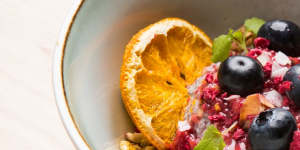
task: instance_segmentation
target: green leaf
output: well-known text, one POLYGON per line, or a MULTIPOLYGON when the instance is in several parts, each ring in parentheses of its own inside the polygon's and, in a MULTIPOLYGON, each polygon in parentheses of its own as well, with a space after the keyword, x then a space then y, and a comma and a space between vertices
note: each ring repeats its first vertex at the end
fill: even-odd
POLYGON ((234 30, 230 28, 228 32, 228 35, 233 35, 231 34, 235 31, 234 30))
POLYGON ((233 38, 231 35, 221 35, 214 39, 213 44, 212 50, 213 54, 212 53, 212 58, 211 58, 213 62, 224 61, 229 55, 232 42, 233 38))
POLYGON ((246 42, 245 36, 241 31, 237 31, 232 34, 232 35, 234 39, 238 42, 240 47, 245 51, 247 51, 246 42))
POLYGON ((264 20, 254 17, 253 18, 247 19, 245 20, 244 24, 247 30, 249 31, 249 30, 253 32, 253 33, 257 35, 258 31, 260 28, 265 22, 264 20))
POLYGON ((238 42, 242 43, 244 39, 243 38, 243 33, 241 31, 237 31, 232 34, 233 38, 237 40, 238 42))
POLYGON ((206 130, 202 139, 201 140, 194 149, 195 150, 223 150, 225 146, 225 143, 223 139, 222 135, 214 125, 210 125, 206 130))

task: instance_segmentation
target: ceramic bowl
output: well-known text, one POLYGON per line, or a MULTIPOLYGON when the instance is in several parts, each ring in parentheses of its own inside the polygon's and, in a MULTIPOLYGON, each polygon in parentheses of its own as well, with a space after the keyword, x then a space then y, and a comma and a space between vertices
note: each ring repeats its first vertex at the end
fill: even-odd
POLYGON ((54 61, 54 86, 57 103, 58 108, 65 126, 72 140, 78 149, 82 150, 89 149, 101 150, 112 149, 118 149, 118 141, 126 131, 133 131, 133 126, 123 106, 120 95, 119 84, 119 72, 125 45, 136 32, 148 25, 166 17, 179 17, 185 19, 201 28, 212 38, 217 35, 228 31, 228 28, 235 28, 241 25, 245 19, 253 16, 260 17, 266 20, 278 18, 292 20, 299 24, 300 22, 300 12, 299 14, 300 1, 294 0, 270 0, 266 1, 256 0, 228 0, 224 1, 216 0, 80 0, 75 2, 72 11, 67 19, 57 46, 54 61))

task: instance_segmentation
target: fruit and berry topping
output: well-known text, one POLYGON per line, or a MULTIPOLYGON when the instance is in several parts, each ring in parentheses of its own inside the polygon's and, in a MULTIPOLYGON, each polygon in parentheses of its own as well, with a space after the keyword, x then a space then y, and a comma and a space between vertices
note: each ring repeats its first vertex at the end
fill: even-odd
POLYGON ((252 150, 288 150, 290 143, 292 140, 293 134, 297 127, 296 121, 292 114, 288 111, 284 109, 280 108, 273 108, 275 109, 270 109, 260 113, 253 121, 249 130, 249 138, 252 150))
MULTIPOLYGON (((200 37, 196 36, 202 32, 182 20, 167 20, 161 24, 166 25, 173 22, 175 27, 168 29, 164 35, 156 34, 152 35, 153 39, 147 42, 143 50, 136 52, 130 44, 126 54, 133 56, 126 56, 123 70, 130 72, 123 73, 121 82, 125 104, 138 127, 148 140, 159 149, 182 150, 292 150, 300 149, 300 97, 300 57, 295 57, 300 55, 300 30, 297 25, 289 21, 277 20, 267 22, 255 17, 246 20, 243 26, 236 30, 230 29, 227 34, 223 34, 215 38, 212 46, 209 39, 204 34, 200 37), (176 23, 179 21, 188 27, 178 27, 176 23), (133 65, 140 65, 131 69, 126 67, 133 65), (210 48, 212 48, 212 57, 210 57, 210 48), (209 59, 215 62, 210 65, 209 59), (136 62, 133 60, 141 60, 136 62)), ((128 138, 131 143, 123 144, 132 147, 145 145, 128 138)), ((140 34, 154 34, 148 29, 140 34)), ((143 42, 134 39, 133 42, 143 42)))
POLYGON ((290 21, 282 20, 272 20, 274 21, 269 21, 264 24, 259 30, 258 33, 258 37, 263 37, 269 40, 270 40, 270 44, 269 49, 271 49, 277 51, 281 51, 290 56, 300 56, 300 28, 294 23, 290 21))
POLYGON ((288 97, 292 100, 294 101, 297 106, 300 106, 300 64, 299 64, 290 68, 286 73, 284 77, 284 80, 287 81, 286 84, 287 89, 288 87, 287 93, 288 97), (291 82, 288 82, 289 80, 291 82))
MULTIPOLYGON (((230 30, 228 34, 221 35, 214 40, 212 61, 216 63, 208 67, 204 70, 203 76, 197 82, 198 86, 193 95, 200 100, 203 113, 202 119, 205 118, 220 131, 226 144, 224 150, 244 150, 248 149, 255 150, 288 150, 290 143, 292 148, 298 148, 300 142, 295 140, 296 134, 295 130, 300 126, 300 114, 299 109, 295 104, 296 100, 292 99, 289 95, 293 89, 294 82, 300 81, 300 73, 291 74, 291 79, 286 79, 288 72, 300 62, 299 58, 288 56, 284 50, 269 49, 273 42, 266 37, 253 38, 251 45, 247 44, 247 36, 250 32, 254 36, 258 35, 258 31, 264 22, 256 18, 252 18, 247 20, 242 28, 236 31, 230 30), (292 138, 295 131, 295 135, 292 143, 292 138)), ((197 136, 198 142, 202 140, 201 136, 197 136)))
MULTIPOLYGON (((296 133, 292 142, 292 137, 294 132, 300 124, 300 114, 299 109, 292 100, 288 99, 288 94, 293 90, 293 81, 285 79, 286 73, 292 67, 300 62, 299 58, 288 56, 284 50, 270 49, 272 41, 265 37, 261 37, 253 38, 251 44, 247 43, 247 35, 256 36, 260 27, 265 23, 257 18, 251 18, 246 21, 243 27, 236 31, 230 30, 228 34, 221 35, 214 40, 212 61, 217 63, 215 63, 205 69, 202 77, 197 80, 198 85, 193 95, 200 100, 202 109, 204 114, 200 120, 205 118, 218 129, 222 135, 226 145, 224 150, 244 150, 248 149, 255 150, 288 150, 291 141, 291 148, 297 148, 299 142, 295 139, 296 133)), ((196 136, 198 144, 204 139, 200 136, 196 136)), ((297 80, 300 79, 299 74, 297 80)))
POLYGON ((245 56, 232 56, 228 58, 221 64, 221 65, 218 72, 218 80, 220 85, 222 89, 231 94, 236 94, 244 96, 254 93, 260 92, 263 88, 264 80, 264 74, 262 66, 255 60, 249 57, 245 56))

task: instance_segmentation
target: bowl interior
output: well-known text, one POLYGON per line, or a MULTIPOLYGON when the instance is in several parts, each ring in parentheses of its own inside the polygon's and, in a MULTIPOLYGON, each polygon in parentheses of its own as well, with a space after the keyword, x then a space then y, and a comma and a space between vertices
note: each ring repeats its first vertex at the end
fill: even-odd
POLYGON ((254 16, 263 18, 267 20, 278 18, 292 20, 299 24, 300 22, 300 13, 297 12, 300 5, 300 1, 294 0, 270 0, 264 2, 260 0, 243 1, 239 0, 228 0, 224 1, 216 0, 155 0, 90 0, 85 0, 74 22, 69 36, 66 45, 63 66, 63 74, 65 90, 69 107, 77 126, 91 148, 100 150, 107 149, 115 149, 114 145, 123 134, 127 131, 133 130, 133 126, 123 106, 120 95, 119 84, 119 72, 125 45, 136 32, 148 25, 166 17, 179 17, 185 19, 198 26, 202 29, 211 37, 227 32, 228 28, 235 28, 241 25, 245 18, 254 16))

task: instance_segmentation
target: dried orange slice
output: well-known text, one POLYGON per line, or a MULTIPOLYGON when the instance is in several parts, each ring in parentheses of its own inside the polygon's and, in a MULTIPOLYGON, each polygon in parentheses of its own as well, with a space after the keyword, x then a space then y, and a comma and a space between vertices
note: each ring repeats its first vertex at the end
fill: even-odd
POLYGON ((179 120, 183 119, 184 109, 187 104, 187 100, 189 97, 186 86, 194 82, 196 78, 200 76, 203 68, 211 63, 210 59, 212 43, 208 36, 198 28, 184 20, 176 18, 167 18, 149 26, 139 32, 131 39, 126 48, 121 69, 120 87, 121 87, 122 98, 127 110, 136 126, 147 138, 151 143, 159 149, 166 149, 168 144, 172 142, 177 128, 177 124, 179 120))

